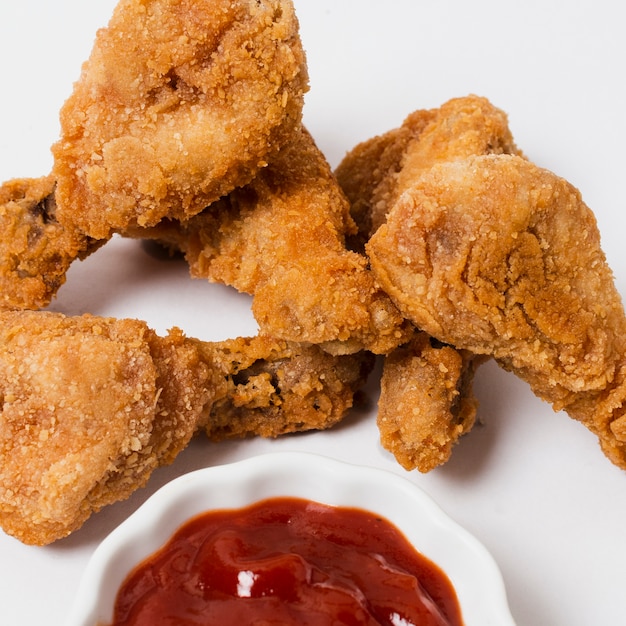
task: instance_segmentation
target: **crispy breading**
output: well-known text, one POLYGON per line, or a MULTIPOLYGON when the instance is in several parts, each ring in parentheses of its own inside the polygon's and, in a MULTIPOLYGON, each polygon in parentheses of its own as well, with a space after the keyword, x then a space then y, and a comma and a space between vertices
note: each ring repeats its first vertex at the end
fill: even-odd
POLYGON ((187 338, 176 328, 162 338, 139 320, 103 318, 90 315, 70 318, 58 313, 25 311, 2 311, 0 315, 0 527, 26 543, 43 545, 63 537, 80 527, 89 516, 106 505, 125 498, 146 483, 154 468, 171 463, 199 429, 216 438, 251 435, 274 436, 306 430, 328 428, 338 422, 352 405, 354 394, 365 381, 374 361, 371 353, 335 357, 314 346, 300 346, 263 337, 230 340, 213 344, 187 338))
POLYGON ((341 420, 352 406, 355 393, 363 386, 374 365, 374 354, 365 351, 350 355, 334 356, 315 345, 305 345, 278 340, 267 336, 259 336, 252 338, 241 338, 222 342, 201 344, 205 359, 224 371, 227 388, 226 393, 212 404, 210 412, 202 426, 211 439, 218 440, 251 436, 275 437, 293 432, 328 429, 341 420))
POLYGON ((346 155, 334 172, 352 204, 351 212, 359 227, 361 246, 384 223, 387 213, 403 192, 413 184, 422 173, 437 163, 480 154, 521 154, 509 129, 507 115, 485 98, 471 95, 449 100, 437 109, 418 110, 410 114, 399 127, 359 144, 346 155))
POLYGON ((626 439, 623 427, 626 323, 622 301, 600 245, 600 237, 594 216, 572 184, 516 155, 486 155, 436 164, 401 196, 367 246, 374 273, 401 310, 417 326, 443 342, 477 354, 489 355, 527 381, 538 396, 580 420, 599 436, 604 451, 616 463, 626 468, 626 439))
POLYGON ((91 55, 61 111, 61 138, 52 148, 54 162, 51 176, 10 181, 0 187, 0 224, 5 234, 0 245, 1 307, 32 309, 45 307, 55 295, 72 261, 87 256, 116 232, 135 225, 153 225, 165 217, 186 218, 203 210, 207 205, 251 179, 300 127, 304 92, 309 88, 306 61, 291 0, 120 0, 108 26, 98 32, 91 55))
POLYGON ((410 329, 388 297, 376 284, 363 255, 347 250, 345 246, 345 233, 355 232, 347 201, 331 172, 330 167, 308 132, 304 129, 294 134, 289 144, 247 185, 208 207, 204 212, 186 222, 164 222, 151 231, 146 229, 134 231, 135 236, 155 238, 184 252, 193 276, 225 283, 253 296, 252 311, 263 333, 291 341, 319 344, 332 353, 351 353, 366 349, 376 353, 386 353, 410 337, 410 329))
MULTIPOLYGON (((335 173, 351 204, 351 214, 358 226, 358 234, 348 238, 349 246, 356 250, 363 250, 368 240, 386 220, 388 211, 422 174, 435 164, 476 154, 505 153, 521 154, 513 139, 505 113, 483 98, 471 95, 450 100, 437 109, 418 110, 410 114, 399 127, 359 144, 345 156, 335 173)), ((426 471, 447 460, 459 435, 469 429, 474 418, 477 404, 471 389, 472 374, 481 361, 468 351, 449 345, 442 352, 427 347, 423 338, 388 354, 384 361, 378 424, 383 445, 392 451, 404 468, 426 471), (450 369, 449 376, 437 371, 434 366, 439 358, 445 358, 450 369), (422 358, 412 353, 424 351, 422 358), (403 411, 396 410, 401 403, 403 411)))
POLYGON ((188 218, 234 188, 248 182, 299 126, 308 76, 292 0, 120 0, 107 27, 99 30, 90 56, 60 114, 61 136, 53 149, 59 221, 93 238, 103 239, 131 224, 154 225, 164 217, 188 218))
POLYGON ((418 331, 410 342, 392 352, 384 359, 377 419, 382 444, 406 470, 417 469, 421 472, 427 472, 449 460, 453 447, 462 435, 468 432, 474 425, 478 403, 471 388, 475 370, 481 358, 435 341, 426 333, 418 331))
POLYGON ((350 236, 347 241, 352 248, 362 251, 365 243, 383 221, 391 195, 395 195, 398 173, 402 167, 403 158, 409 147, 417 142, 424 128, 434 117, 435 113, 429 110, 418 110, 408 116, 400 126, 358 144, 347 153, 335 170, 335 175, 340 185, 350 202, 350 212, 357 226, 357 233, 350 236))
POLYGON ((67 269, 76 258, 83 258, 97 248, 98 243, 72 229, 67 229, 60 225, 56 218, 56 204, 54 196, 55 182, 52 176, 31 179, 17 179, 6 182, 0 186, 0 283, 0 308, 36 309, 46 307, 65 280, 67 269))
POLYGON ((0 313, 0 442, 0 525, 25 543, 44 544, 64 536, 76 529, 95 511, 107 504, 125 498, 145 483, 154 468, 171 460, 187 443, 195 430, 202 408, 209 398, 208 371, 193 347, 173 339, 159 340, 143 322, 86 316, 67 318, 59 314, 20 311, 0 313))

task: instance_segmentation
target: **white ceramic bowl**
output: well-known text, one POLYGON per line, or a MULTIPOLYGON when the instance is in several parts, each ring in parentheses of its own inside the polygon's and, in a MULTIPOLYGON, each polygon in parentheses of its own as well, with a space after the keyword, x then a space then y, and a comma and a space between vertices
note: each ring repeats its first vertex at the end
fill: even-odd
POLYGON ((383 470, 353 465, 313 454, 288 452, 263 455, 235 463, 199 470, 180 477, 161 488, 132 515, 107 537, 95 551, 87 567, 72 611, 66 626, 93 626, 110 623, 115 597, 120 586, 131 569, 163 545, 180 526, 193 516, 212 509, 239 508, 270 497, 289 496, 304 498, 326 504, 361 508, 382 515, 401 530, 417 550, 443 569, 455 587, 466 626, 514 626, 507 603, 502 577, 492 557, 476 539, 445 515, 431 499, 408 480, 383 470))

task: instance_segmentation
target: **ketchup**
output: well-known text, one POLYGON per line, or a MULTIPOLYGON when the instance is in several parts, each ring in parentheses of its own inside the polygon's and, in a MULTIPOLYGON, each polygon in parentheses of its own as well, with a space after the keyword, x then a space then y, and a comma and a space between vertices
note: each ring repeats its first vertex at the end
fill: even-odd
POLYGON ((161 624, 184 626, 271 624, 310 626, 320 625, 461 626, 463 622, 455 592, 448 578, 437 566, 415 550, 395 527, 387 521, 363 510, 329 506, 295 498, 272 498, 243 509, 212 512, 199 515, 180 528, 165 546, 137 567, 121 586, 115 605, 113 626, 155 626, 161 624))

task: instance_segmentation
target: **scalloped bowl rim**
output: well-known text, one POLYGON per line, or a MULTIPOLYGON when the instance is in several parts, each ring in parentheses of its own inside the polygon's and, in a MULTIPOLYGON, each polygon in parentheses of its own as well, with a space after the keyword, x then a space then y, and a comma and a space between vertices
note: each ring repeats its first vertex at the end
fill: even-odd
POLYGON ((182 524, 195 515, 215 509, 240 508, 264 499, 285 496, 297 497, 331 505, 361 508, 381 515, 401 530, 417 550, 437 564, 447 575, 455 587, 466 626, 515 626, 508 605, 502 575, 492 556, 476 538, 454 521, 422 490, 405 478, 386 470, 353 464, 312 453, 292 452, 276 452, 194 471, 176 478, 159 489, 96 548, 85 570, 66 626, 93 626, 110 623, 115 596, 128 572, 162 546, 182 524))

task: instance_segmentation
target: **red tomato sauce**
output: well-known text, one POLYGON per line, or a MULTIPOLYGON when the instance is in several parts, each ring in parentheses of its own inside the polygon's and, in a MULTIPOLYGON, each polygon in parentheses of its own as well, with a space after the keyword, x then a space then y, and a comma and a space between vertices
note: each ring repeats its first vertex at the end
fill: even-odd
POLYGON ((462 620, 455 592, 447 576, 434 564, 414 549, 398 529, 384 519, 362 510, 323 505, 295 498, 273 498, 243 509, 212 512, 200 515, 181 527, 164 547, 141 564, 129 575, 118 593, 112 626, 153 626, 160 624, 183 626, 291 624, 301 626, 331 625, 462 626, 462 620))

